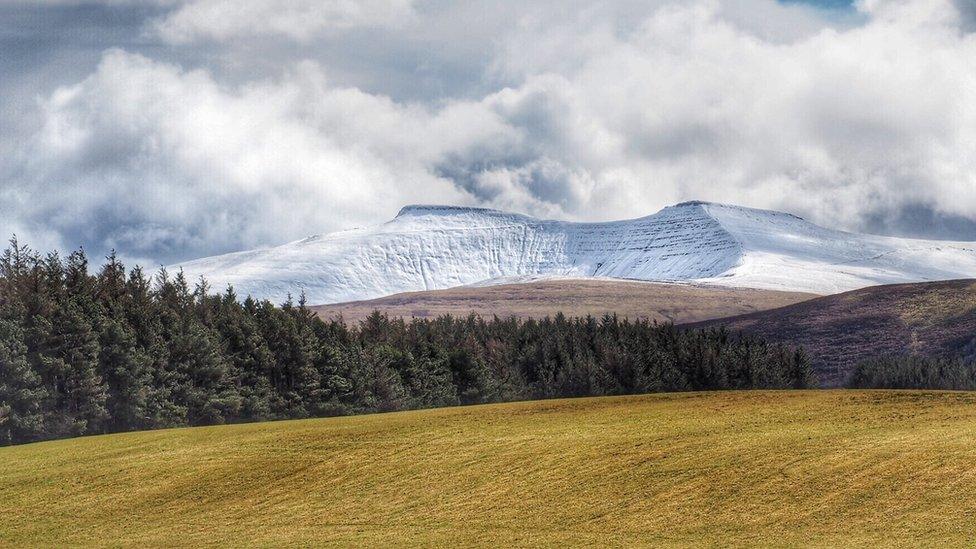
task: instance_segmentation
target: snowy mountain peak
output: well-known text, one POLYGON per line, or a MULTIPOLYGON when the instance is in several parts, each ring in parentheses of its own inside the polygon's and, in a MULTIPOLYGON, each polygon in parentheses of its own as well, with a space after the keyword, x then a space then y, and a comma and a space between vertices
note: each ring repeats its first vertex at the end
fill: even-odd
POLYGON ((447 205, 435 205, 415 204, 402 207, 395 218, 399 218, 408 216, 431 215, 455 215, 468 214, 491 215, 513 215, 497 210, 478 207, 457 206, 447 205))
POLYGON ((755 208, 731 204, 696 200, 692 200, 666 207, 665 210, 670 209, 695 209, 700 210, 709 215, 720 215, 724 212, 750 216, 758 221, 765 219, 770 221, 788 219, 797 220, 805 222, 803 218, 790 213, 773 210, 755 208))
POLYGON ((706 201, 698 200, 687 201, 678 203, 667 207, 670 208, 688 208, 710 206, 733 207, 739 207, 741 206, 736 206, 706 201))
POLYGON ((731 286, 832 293, 876 284, 971 277, 976 275, 976 244, 902 239, 855 234, 823 228, 787 213, 691 200, 665 208, 650 216, 625 221, 580 223, 546 220, 484 208, 428 205, 405 206, 394 219, 378 226, 311 237, 281 246, 190 261, 180 266, 192 277, 204 276, 217 288, 230 284, 240 293, 280 302, 288 295, 305 291, 311 303, 328 303, 373 298, 400 292, 445 288, 491 281, 546 277, 605 277, 657 281, 683 281, 731 286))

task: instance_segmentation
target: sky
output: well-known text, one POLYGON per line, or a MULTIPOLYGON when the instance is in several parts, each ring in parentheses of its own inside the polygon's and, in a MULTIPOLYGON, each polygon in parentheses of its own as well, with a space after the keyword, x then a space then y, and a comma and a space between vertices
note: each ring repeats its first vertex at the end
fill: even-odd
POLYGON ((591 221, 640 217, 679 201, 699 199, 787 211, 832 228, 914 237, 976 241, 976 0, 823 0, 816 2, 764 0, 475 1, 471 0, 140 0, 0 0, 0 231, 42 250, 84 248, 95 258, 115 248, 123 258, 149 266, 287 242, 309 235, 381 223, 411 202, 485 206, 556 219, 591 221))

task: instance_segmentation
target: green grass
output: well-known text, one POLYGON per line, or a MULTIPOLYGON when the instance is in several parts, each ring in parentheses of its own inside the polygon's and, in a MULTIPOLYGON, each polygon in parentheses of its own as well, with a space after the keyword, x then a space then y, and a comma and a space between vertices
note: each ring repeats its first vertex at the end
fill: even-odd
POLYGON ((327 419, 159 431, 75 439, 0 449, 0 545, 35 546, 99 545, 304 546, 610 545, 823 546, 973 546, 976 537, 976 394, 811 390, 807 392, 731 392, 548 401, 327 419))

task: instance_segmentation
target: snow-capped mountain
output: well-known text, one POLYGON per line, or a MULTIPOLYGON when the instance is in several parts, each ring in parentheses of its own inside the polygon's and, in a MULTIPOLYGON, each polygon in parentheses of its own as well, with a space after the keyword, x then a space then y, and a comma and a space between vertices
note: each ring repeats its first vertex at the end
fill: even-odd
POLYGON ((823 228, 790 214, 696 201, 675 205, 643 218, 614 222, 580 223, 546 220, 488 209, 444 206, 405 206, 393 220, 378 226, 315 236, 280 246, 199 259, 179 265, 190 278, 202 275, 217 289, 232 284, 238 293, 279 302, 304 290, 310 303, 331 303, 372 298, 401 292, 446 288, 489 281, 547 277, 602 277, 658 281, 683 281, 717 285, 799 291, 827 294, 885 283, 976 277, 976 243, 918 240, 855 234, 823 228))

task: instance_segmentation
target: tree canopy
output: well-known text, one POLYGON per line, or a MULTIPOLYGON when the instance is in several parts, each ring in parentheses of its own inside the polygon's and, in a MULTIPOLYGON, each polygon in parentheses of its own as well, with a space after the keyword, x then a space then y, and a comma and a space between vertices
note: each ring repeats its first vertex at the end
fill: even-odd
POLYGON ((232 288, 213 294, 204 280, 190 282, 181 274, 162 270, 150 277, 139 267, 127 270, 113 254, 93 273, 83 252, 41 255, 14 240, 0 258, 0 444, 100 433, 179 426, 311 417, 541 398, 693 390, 752 388, 802 388, 813 384, 804 352, 717 329, 683 331, 671 325, 621 319, 615 316, 568 318, 561 314, 541 319, 458 317, 404 320, 375 313, 355 326, 314 316, 302 298, 279 305, 237 296, 232 288))

